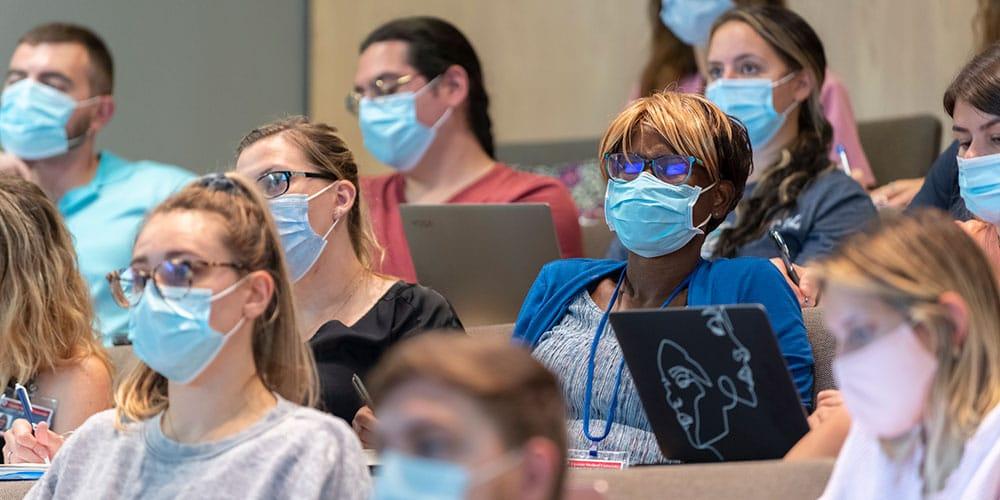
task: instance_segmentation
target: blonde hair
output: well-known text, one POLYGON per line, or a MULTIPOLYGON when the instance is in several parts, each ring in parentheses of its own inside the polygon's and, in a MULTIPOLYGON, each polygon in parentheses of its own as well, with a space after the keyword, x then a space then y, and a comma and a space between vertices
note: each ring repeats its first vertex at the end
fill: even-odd
POLYGON ((635 100, 611 122, 602 139, 599 150, 600 166, 603 175, 607 178, 606 155, 618 152, 628 154, 632 148, 632 142, 644 127, 655 131, 676 154, 693 156, 702 162, 713 182, 724 180, 732 183, 736 194, 729 209, 736 207, 752 167, 752 152, 746 129, 737 121, 724 113, 710 101, 702 96, 671 91, 665 91, 635 100))
POLYGON ((384 252, 377 242, 363 203, 359 180, 358 168, 352 153, 337 132, 336 128, 324 123, 311 122, 309 118, 302 116, 289 116, 255 128, 240 141, 236 153, 237 160, 244 150, 257 142, 270 137, 280 135, 296 145, 313 166, 339 179, 349 181, 355 188, 357 194, 348 216, 347 224, 354 253, 365 269, 372 270, 384 259, 384 252))
POLYGON ((13 176, 0 176, 0 294, 3 298, 0 302, 0 387, 5 387, 12 379, 25 384, 43 370, 53 369, 61 364, 95 357, 103 363, 110 378, 111 368, 107 355, 96 339, 93 311, 87 285, 77 270, 77 261, 71 237, 54 205, 37 186, 28 181, 13 176))
POLYGON ((825 287, 834 284, 883 301, 929 332, 939 365, 931 390, 924 419, 927 442, 923 471, 926 489, 936 492, 943 487, 948 476, 960 462, 964 445, 985 416, 1000 402, 1000 291, 992 273, 988 272, 990 265, 978 246, 945 214, 931 210, 918 212, 910 216, 886 216, 880 224, 851 238, 837 254, 818 264, 817 271, 825 287), (968 306, 969 322, 967 335, 960 351, 953 347, 955 327, 945 306, 938 302, 944 292, 956 292, 968 306))
MULTIPOLYGON (((274 222, 265 202, 252 184, 235 174, 211 174, 193 182, 155 208, 147 220, 160 215, 180 211, 190 211, 219 216, 225 221, 220 237, 223 244, 249 271, 266 271, 274 279, 275 287, 271 302, 262 316, 254 320, 252 335, 253 357, 257 372, 266 388, 290 401, 312 407, 317 399, 317 373, 312 353, 297 331, 292 289, 274 222)), ((116 392, 117 422, 144 420, 161 412, 168 407, 167 379, 141 362, 123 381, 116 392)))

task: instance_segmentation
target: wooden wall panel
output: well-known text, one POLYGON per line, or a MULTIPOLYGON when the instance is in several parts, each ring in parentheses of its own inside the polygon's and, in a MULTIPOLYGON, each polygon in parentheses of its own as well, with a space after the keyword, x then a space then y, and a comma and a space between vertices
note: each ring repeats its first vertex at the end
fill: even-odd
MULTIPOLYGON (((310 107, 313 116, 337 125, 359 157, 365 173, 382 171, 375 161, 364 152, 355 118, 344 110, 343 98, 350 89, 360 40, 378 24, 399 16, 422 14, 445 17, 463 30, 480 53, 490 95, 497 142, 597 137, 623 104, 641 68, 649 41, 646 0, 508 0, 504 1, 468 0, 311 0, 310 107)), ((971 22, 976 0, 789 0, 790 6, 802 14, 824 38, 830 63, 848 86, 859 120, 931 111, 946 119, 941 108, 941 95, 955 73, 973 52, 971 22)))

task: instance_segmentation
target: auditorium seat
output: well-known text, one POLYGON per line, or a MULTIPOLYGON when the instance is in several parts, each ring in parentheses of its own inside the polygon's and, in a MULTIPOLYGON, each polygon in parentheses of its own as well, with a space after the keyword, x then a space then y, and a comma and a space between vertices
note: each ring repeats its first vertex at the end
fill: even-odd
POLYGON ((884 185, 895 180, 913 178, 923 178, 939 153, 942 129, 940 120, 932 115, 925 114, 913 116, 858 122, 858 130, 861 143, 870 164, 878 185, 884 185))
POLYGON ((807 308, 802 310, 808 338, 812 348, 814 359, 814 395, 823 390, 837 388, 832 373, 832 363, 836 349, 836 341, 824 323, 822 308, 807 308))
POLYGON ((772 499, 791 500, 814 500, 821 495, 832 471, 834 460, 818 460, 797 462, 766 461, 733 462, 717 464, 701 464, 636 467, 624 470, 572 469, 569 475, 569 484, 576 488, 592 486, 609 500, 646 498, 669 498, 673 500, 697 500, 738 498, 742 500, 772 499))

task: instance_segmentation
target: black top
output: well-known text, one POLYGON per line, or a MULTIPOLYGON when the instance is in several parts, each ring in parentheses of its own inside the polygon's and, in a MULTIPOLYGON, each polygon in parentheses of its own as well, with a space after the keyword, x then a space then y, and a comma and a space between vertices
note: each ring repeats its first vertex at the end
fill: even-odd
POLYGON ((363 379, 388 349, 398 341, 427 330, 442 329, 463 329, 462 325, 451 305, 445 298, 433 290, 419 285, 398 281, 387 291, 365 315, 353 325, 349 327, 338 321, 326 322, 309 341, 316 361, 321 389, 321 408, 350 423, 362 404, 352 385, 352 375, 356 373, 363 379))
POLYGON ((956 141, 937 158, 928 172, 920 190, 915 196, 906 211, 924 207, 934 207, 949 212, 956 220, 965 221, 971 219, 972 215, 966 207, 961 195, 958 180, 958 167, 957 162, 958 142, 956 141))

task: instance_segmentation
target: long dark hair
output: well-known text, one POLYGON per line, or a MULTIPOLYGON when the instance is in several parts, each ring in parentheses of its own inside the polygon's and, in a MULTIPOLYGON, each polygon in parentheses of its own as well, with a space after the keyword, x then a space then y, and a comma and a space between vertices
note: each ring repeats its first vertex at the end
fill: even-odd
POLYGON ((955 105, 958 100, 966 101, 975 108, 988 114, 1000 116, 1000 41, 989 46, 965 65, 949 86, 944 95, 943 101, 944 107, 949 115, 953 116, 955 105))
POLYGON ((736 226, 722 230, 715 256, 732 257, 744 245, 759 238, 766 230, 772 219, 794 207, 798 197, 822 172, 832 167, 828 156, 832 139, 832 127, 824 117, 820 99, 820 91, 826 69, 826 60, 823 45, 814 30, 799 16, 786 8, 773 6, 760 6, 732 10, 720 17, 713 28, 713 33, 726 22, 736 21, 745 23, 761 36, 778 54, 785 64, 793 71, 809 72, 815 83, 809 97, 798 108, 798 133, 789 146, 790 160, 774 166, 755 166, 765 169, 750 197, 743 199, 736 211, 736 226))
POLYGON ((489 98, 485 88, 483 74, 477 54, 469 41, 456 27, 444 20, 433 17, 409 17, 393 20, 379 27, 367 36, 361 44, 359 52, 362 52, 374 43, 388 41, 402 41, 408 44, 408 63, 429 80, 443 73, 452 65, 459 65, 466 71, 469 81, 468 108, 467 116, 469 126, 483 149, 490 157, 494 157, 494 143, 492 131, 492 123, 488 112, 489 98))

